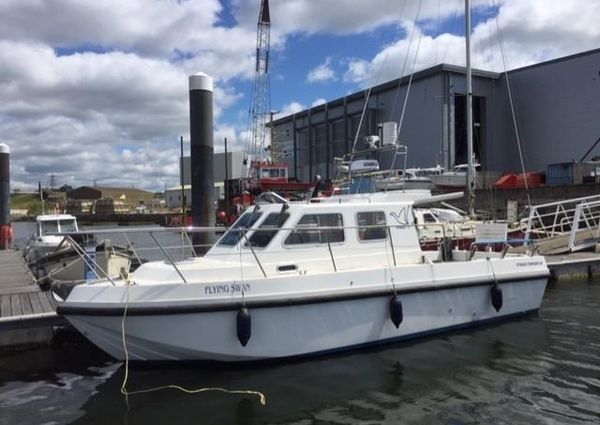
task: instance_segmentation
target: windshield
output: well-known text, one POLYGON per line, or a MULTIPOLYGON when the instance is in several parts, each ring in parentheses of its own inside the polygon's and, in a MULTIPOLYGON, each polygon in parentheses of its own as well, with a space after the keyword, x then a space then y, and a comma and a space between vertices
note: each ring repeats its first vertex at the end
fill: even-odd
POLYGON ((249 239, 250 246, 265 248, 268 245, 289 217, 289 214, 284 212, 280 213, 270 213, 267 217, 255 231, 249 239))
POLYGON ((40 224, 41 230, 40 234, 43 235, 50 233, 58 233, 58 222, 56 221, 41 221, 40 224))
POLYGON ((77 230, 76 221, 72 219, 68 219, 64 220, 59 220, 60 227, 60 231, 64 233, 69 232, 77 232, 77 230))
POLYGON ((232 246, 236 245, 243 236, 245 232, 255 224, 262 214, 263 213, 253 211, 244 213, 225 234, 218 243, 218 246, 232 246))

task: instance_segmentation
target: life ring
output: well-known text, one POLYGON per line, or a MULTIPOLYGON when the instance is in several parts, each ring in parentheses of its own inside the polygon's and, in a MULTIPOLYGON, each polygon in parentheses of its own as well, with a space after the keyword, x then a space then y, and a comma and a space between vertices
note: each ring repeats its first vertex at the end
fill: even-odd
POLYGON ((0 248, 5 249, 7 249, 12 241, 14 236, 12 227, 9 223, 5 225, 1 225, 0 228, 0 248))

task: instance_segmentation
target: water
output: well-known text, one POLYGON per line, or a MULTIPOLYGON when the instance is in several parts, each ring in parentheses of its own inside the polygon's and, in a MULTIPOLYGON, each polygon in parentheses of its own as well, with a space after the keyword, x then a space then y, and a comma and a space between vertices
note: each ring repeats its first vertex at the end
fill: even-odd
POLYGON ((267 406, 261 406, 256 397, 215 393, 187 394, 173 390, 130 396, 128 405, 119 391, 123 378, 123 367, 83 340, 69 338, 53 347, 0 357, 0 424, 99 424, 116 423, 139 424, 295 424, 480 424, 584 424, 600 422, 600 280, 550 283, 539 316, 383 348, 296 362, 257 367, 218 367, 198 364, 136 367, 130 371, 129 390, 172 384, 193 388, 212 386, 263 391, 267 397, 267 406))

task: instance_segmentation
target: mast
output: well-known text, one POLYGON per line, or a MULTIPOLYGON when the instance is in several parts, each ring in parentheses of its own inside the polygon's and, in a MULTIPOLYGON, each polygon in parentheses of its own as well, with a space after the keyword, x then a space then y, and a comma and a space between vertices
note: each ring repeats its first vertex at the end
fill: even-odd
POLYGON ((465 19, 466 27, 465 31, 466 63, 466 93, 467 145, 467 162, 468 166, 467 173, 468 201, 468 210, 470 217, 474 217, 474 180, 473 151, 473 123, 472 100, 472 79, 470 42, 471 24, 471 13, 470 0, 465 0, 465 19))

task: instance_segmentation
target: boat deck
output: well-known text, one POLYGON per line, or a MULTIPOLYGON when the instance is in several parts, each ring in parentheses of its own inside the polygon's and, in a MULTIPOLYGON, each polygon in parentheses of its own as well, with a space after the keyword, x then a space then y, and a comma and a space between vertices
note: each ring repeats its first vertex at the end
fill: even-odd
POLYGON ((56 314, 56 305, 50 291, 42 291, 35 281, 20 253, 15 250, 1 250, 0 255, 0 330, 21 329, 42 326, 50 326, 62 323, 63 319, 56 314))

